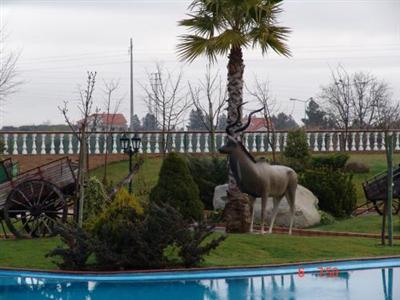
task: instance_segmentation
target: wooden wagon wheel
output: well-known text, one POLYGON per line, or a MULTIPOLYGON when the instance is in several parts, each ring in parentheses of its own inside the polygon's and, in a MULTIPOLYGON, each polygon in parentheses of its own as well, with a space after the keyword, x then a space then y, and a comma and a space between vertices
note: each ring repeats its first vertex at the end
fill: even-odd
MULTIPOLYGON (((400 210, 400 199, 393 199, 392 206, 392 214, 395 215, 399 214, 400 210)), ((373 203, 374 207, 376 211, 377 211, 379 215, 382 215, 384 210, 384 201, 376 201, 374 202, 373 203)))
POLYGON ((4 208, 4 219, 10 231, 17 237, 27 237, 31 238, 43 236, 50 236, 54 234, 54 225, 58 222, 65 222, 67 218, 67 213, 68 207, 62 192, 52 183, 42 180, 30 180, 21 183, 11 191, 7 198, 4 208))

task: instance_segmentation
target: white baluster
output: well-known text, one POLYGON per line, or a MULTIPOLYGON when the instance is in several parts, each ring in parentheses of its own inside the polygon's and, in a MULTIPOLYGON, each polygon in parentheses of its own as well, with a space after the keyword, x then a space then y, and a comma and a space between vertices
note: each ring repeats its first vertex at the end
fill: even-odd
POLYGON ((26 142, 27 138, 27 134, 23 134, 22 137, 23 141, 22 148, 22 154, 26 155, 28 153, 27 150, 27 144, 26 142))
POLYGON ((288 133, 286 132, 284 132, 283 135, 283 150, 286 148, 287 144, 287 137, 288 133))
POLYGON ((171 152, 176 152, 176 133, 171 133, 171 152))
POLYGON ((99 135, 97 132, 95 135, 95 154, 100 154, 99 139, 99 135))
POLYGON ((12 153, 13 155, 17 155, 18 153, 18 149, 17 140, 18 136, 19 135, 15 134, 13 136, 13 149, 12 153))
POLYGON ((62 133, 60 133, 59 138, 60 136, 59 152, 59 154, 63 154, 65 153, 64 148, 64 134, 62 133))
POLYGON ((375 151, 379 150, 378 145, 378 132, 375 132, 373 133, 374 135, 373 150, 375 151))
MULTIPOLYGON (((386 142, 385 137, 383 132, 380 133, 381 139, 381 146, 380 150, 386 150, 386 142)), ((391 132, 387 133, 390 134, 390 133, 391 132)))
POLYGON ((210 152, 209 147, 209 133, 205 133, 204 136, 205 143, 204 146, 204 151, 205 153, 209 153, 210 152))
POLYGON ((313 151, 317 152, 319 151, 318 144, 318 140, 319 134, 320 133, 316 132, 314 134, 314 144, 313 151))
POLYGON ((326 134, 327 133, 323 132, 319 135, 321 135, 321 152, 326 152, 326 134))
POLYGON ((201 144, 200 135, 202 134, 198 133, 196 135, 196 152, 199 153, 201 152, 201 144))
POLYGON ((80 142, 78 139, 77 146, 77 152, 79 155, 80 151, 80 145, 81 147, 80 142))
POLYGON ((346 137, 346 149, 347 151, 351 151, 351 137, 352 137, 351 133, 348 133, 346 137))
POLYGON ((356 133, 354 132, 353 132, 351 134, 351 151, 355 151, 357 150, 356 147, 356 141, 355 137, 356 133))
POLYGON ((192 137, 192 133, 188 133, 188 152, 191 153, 193 152, 192 137))
POLYGON ((8 133, 4 134, 4 146, 3 153, 4 155, 9 154, 10 154, 8 151, 8 134, 6 134, 8 133))
POLYGON ((185 132, 180 132, 179 135, 180 133, 179 144, 179 151, 180 153, 184 153, 185 149, 184 148, 184 142, 185 132))
POLYGON ((140 133, 139 132, 138 136, 141 140, 142 141, 139 148, 139 153, 144 153, 144 149, 142 148, 144 148, 143 143, 144 134, 140 133))
POLYGON ((277 132, 276 134, 275 141, 275 146, 276 152, 280 152, 281 150, 281 145, 280 141, 281 137, 281 133, 277 132))
POLYGON ((55 143, 54 145, 55 139, 55 134, 51 134, 51 141, 50 150, 50 154, 55 154, 55 143))
POLYGON ((41 145, 40 154, 46 154, 46 146, 45 142, 46 134, 42 133, 44 134, 41 134, 41 145))
POLYGON ((329 142, 328 151, 332 152, 333 150, 334 152, 333 139, 333 134, 334 134, 333 132, 329 132, 328 135, 328 144, 329 142))
POLYGON ((260 136, 260 152, 264 152, 266 151, 265 144, 265 133, 261 133, 260 136))
POLYGON ((370 132, 367 132, 365 133, 366 137, 366 144, 365 149, 366 151, 370 151, 371 150, 370 143, 370 132))
POLYGON ((112 143, 112 153, 114 154, 118 153, 118 149, 117 144, 118 135, 117 133, 113 133, 112 135, 111 133, 112 143))
POLYGON ((251 149, 250 151, 253 152, 257 152, 256 136, 256 133, 252 133, 252 137, 253 139, 251 149))
POLYGON ((160 136, 159 133, 156 133, 155 136, 155 148, 154 153, 160 153, 159 137, 160 136))
POLYGON ((312 149, 313 148, 311 144, 311 133, 307 133, 307 142, 309 149, 312 149))
POLYGON ((37 154, 36 143, 36 139, 37 135, 38 134, 34 133, 32 135, 32 154, 35 155, 37 154))
POLYGON ((73 135, 70 133, 67 134, 68 140, 68 154, 73 154, 73 150, 72 139, 73 135))
POLYGON ((397 132, 396 135, 396 143, 395 150, 400 150, 399 141, 400 136, 400 132, 397 132))

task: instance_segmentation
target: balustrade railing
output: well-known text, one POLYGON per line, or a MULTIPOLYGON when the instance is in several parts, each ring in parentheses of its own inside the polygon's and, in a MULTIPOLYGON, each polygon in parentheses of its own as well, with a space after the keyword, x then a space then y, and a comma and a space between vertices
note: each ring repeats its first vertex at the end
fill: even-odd
MULTIPOLYGON (((78 154, 80 145, 72 132, 8 132, 0 131, 1 152, 5 155, 11 155, 78 154)), ((223 130, 215 133, 214 146, 209 132, 195 131, 176 131, 167 133, 157 132, 136 132, 143 139, 139 152, 153 154, 174 151, 182 153, 209 153, 213 149, 217 149, 225 142, 226 134, 223 130)), ((384 131, 372 130, 367 131, 359 130, 352 130, 346 133, 342 131, 307 131, 307 140, 310 150, 316 152, 353 151, 364 152, 385 150, 384 131)), ((243 143, 250 152, 282 152, 287 144, 288 131, 277 131, 273 134, 265 132, 245 132, 243 136, 243 143)), ((107 148, 110 154, 123 153, 119 142, 122 132, 96 132, 89 135, 89 154, 104 154, 107 148)), ((393 130, 395 138, 395 150, 400 150, 400 130, 393 130)), ((128 132, 131 137, 136 133, 128 132)))

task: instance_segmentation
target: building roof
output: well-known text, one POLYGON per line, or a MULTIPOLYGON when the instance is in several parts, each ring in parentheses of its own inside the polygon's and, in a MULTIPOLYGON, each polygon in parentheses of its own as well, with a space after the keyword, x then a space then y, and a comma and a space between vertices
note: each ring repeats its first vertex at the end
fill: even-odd
MULTIPOLYGON (((123 127, 127 126, 127 121, 125 117, 122 113, 111 114, 103 113, 98 113, 96 114, 92 114, 89 118, 89 122, 93 122, 96 119, 98 125, 102 126, 106 126, 123 127)), ((81 124, 84 120, 80 120, 76 123, 81 124)))
MULTIPOLYGON (((272 122, 269 119, 268 124, 265 118, 261 117, 253 117, 251 120, 249 127, 245 130, 248 131, 266 131, 268 128, 271 129, 272 122)), ((247 119, 246 117, 244 122, 248 120, 247 119)))

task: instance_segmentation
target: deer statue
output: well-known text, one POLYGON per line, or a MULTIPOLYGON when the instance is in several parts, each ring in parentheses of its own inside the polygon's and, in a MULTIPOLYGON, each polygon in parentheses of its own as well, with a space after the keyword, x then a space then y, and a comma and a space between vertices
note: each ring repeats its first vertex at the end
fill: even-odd
POLYGON ((262 110, 263 108, 250 113, 246 124, 234 130, 233 129, 240 122, 240 108, 243 104, 237 107, 238 117, 236 121, 226 127, 227 136, 227 142, 219 150, 220 153, 228 154, 228 157, 231 170, 241 192, 248 194, 252 203, 252 215, 250 228, 250 232, 253 232, 254 214, 254 206, 256 197, 261 197, 261 233, 264 234, 265 211, 268 197, 273 197, 273 210, 269 229, 269 233, 271 233, 281 200, 285 195, 290 208, 291 215, 290 219, 289 234, 291 234, 294 219, 295 207, 295 201, 297 185, 297 175, 295 171, 288 167, 280 165, 270 165, 265 159, 256 161, 254 157, 250 154, 242 143, 234 137, 234 135, 245 130, 250 124, 252 115, 262 110))

